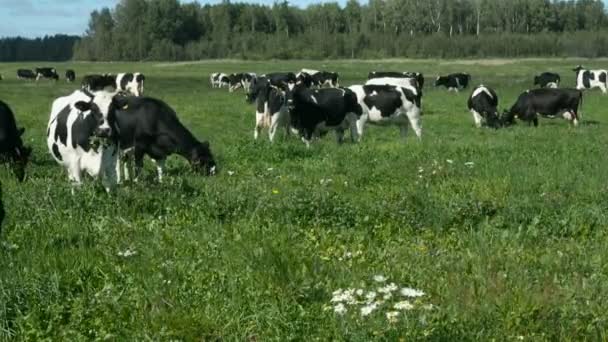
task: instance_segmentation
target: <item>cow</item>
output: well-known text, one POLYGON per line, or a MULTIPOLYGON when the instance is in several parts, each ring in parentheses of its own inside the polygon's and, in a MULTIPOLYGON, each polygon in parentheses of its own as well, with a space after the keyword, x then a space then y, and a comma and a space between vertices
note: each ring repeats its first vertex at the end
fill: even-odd
POLYGON ((118 143, 125 162, 125 180, 130 179, 131 162, 134 158, 135 166, 134 180, 137 180, 143 166, 143 156, 147 155, 153 159, 157 168, 158 181, 162 182, 165 161, 170 154, 177 154, 188 160, 195 171, 208 175, 213 175, 216 171, 216 164, 207 141, 200 142, 179 120, 175 111, 163 101, 148 97, 122 97, 121 105, 116 112, 116 125, 119 132, 118 143))
POLYGON ((296 84, 302 84, 308 88, 312 87, 314 82, 313 79, 312 75, 307 72, 303 71, 300 71, 300 72, 296 74, 296 84))
POLYGON ((14 114, 9 106, 4 102, 0 100, 0 158, 4 161, 8 161, 11 165, 13 173, 21 183, 25 177, 25 169, 31 152, 31 148, 24 146, 21 138, 25 130, 24 128, 18 128, 16 122, 14 114))
POLYGON ((339 87, 339 76, 337 73, 333 72, 324 71, 320 71, 312 75, 313 83, 314 84, 318 87, 322 87, 326 85, 330 87, 339 87))
POLYGON ((123 92, 137 96, 143 96, 145 76, 140 73, 119 73, 116 77, 116 89, 123 92))
POLYGON ((359 116, 356 122, 357 134, 359 141, 363 134, 364 127, 367 122, 377 124, 394 124, 400 127, 401 135, 405 138, 409 122, 419 140, 422 134, 420 118, 421 112, 421 95, 418 91, 418 87, 409 85, 404 87, 382 84, 380 85, 356 85, 348 88, 356 94, 360 110, 356 112, 359 116))
POLYGON ((228 75, 224 73, 212 73, 210 76, 210 80, 212 88, 215 88, 230 87, 230 82, 229 75, 228 75))
POLYGON ((101 75, 97 74, 92 74, 90 75, 85 75, 81 85, 83 90, 84 89, 92 92, 104 90, 112 91, 116 90, 116 76, 108 74, 101 75))
POLYGON ((414 87, 418 89, 418 92, 420 92, 418 88, 418 82, 415 78, 407 77, 382 77, 378 78, 373 78, 366 81, 365 85, 391 85, 401 87, 414 87))
POLYGON ((286 106, 286 93, 277 87, 271 85, 267 78, 262 77, 253 80, 250 86, 247 97, 247 102, 251 103, 255 102, 256 108, 256 121, 254 131, 254 139, 257 140, 262 128, 267 127, 270 142, 273 142, 276 131, 279 126, 284 126, 287 130, 287 134, 289 134, 289 129, 288 114, 286 106))
POLYGON ((243 73, 233 73, 228 76, 229 80, 229 92, 232 92, 237 89, 241 87, 242 87, 242 85, 243 73))
POLYGON ((405 72, 383 71, 373 71, 368 74, 368 80, 380 78, 402 78, 415 79, 417 83, 417 87, 422 91, 424 84, 424 74, 417 72, 405 72))
POLYGON ((51 79, 56 81, 60 78, 59 77, 55 68, 44 67, 40 68, 35 68, 36 80, 37 81, 38 81, 42 78, 47 79, 51 79))
POLYGON ((277 72, 273 73, 269 73, 261 76, 266 78, 270 83, 270 85, 277 87, 281 87, 286 84, 290 91, 294 87, 297 81, 295 73, 290 72, 277 72))
POLYGON ((453 73, 455 74, 450 74, 446 76, 438 76, 435 82, 435 86, 444 86, 450 91, 454 90, 456 92, 460 91, 459 90, 467 88, 469 83, 471 79, 470 75, 466 73, 453 73))
POLYGON ((600 88, 602 93, 606 94, 608 89, 608 72, 605 70, 589 70, 585 69, 580 65, 573 69, 576 73, 576 89, 582 90, 585 89, 600 88))
POLYGON ((17 75, 18 79, 23 80, 32 80, 36 79, 36 75, 32 70, 28 69, 18 69, 17 71, 17 75))
POLYGON ((476 126, 479 128, 484 124, 493 128, 500 128, 500 121, 497 108, 499 103, 499 99, 495 91, 491 88, 483 85, 478 85, 472 92, 467 102, 468 108, 472 115, 476 126))
POLYGON ((578 125, 579 117, 579 106, 582 106, 583 96, 582 91, 577 89, 565 89, 539 88, 526 91, 519 96, 516 102, 509 111, 505 111, 502 116, 501 120, 504 125, 510 125, 514 123, 516 117, 524 121, 532 122, 536 128, 538 125, 538 115, 549 118, 553 118, 560 116, 567 120, 571 121, 574 126, 578 125))
POLYGON ((544 72, 534 77, 534 85, 538 85, 542 88, 558 88, 561 80, 559 74, 550 72, 544 72))
POLYGON ((75 81, 76 75, 74 70, 70 69, 67 69, 65 73, 65 77, 67 81, 67 82, 71 83, 75 81))
POLYGON ((357 100, 357 96, 351 89, 345 88, 336 88, 310 89, 302 84, 297 84, 290 88, 289 84, 284 84, 282 89, 287 92, 287 104, 289 116, 290 128, 299 134, 303 142, 309 147, 312 139, 316 137, 330 129, 336 131, 337 140, 340 145, 343 141, 344 131, 350 127, 351 135, 351 140, 357 141, 358 139, 356 123, 361 113, 361 108, 357 100))
POLYGON ((105 91, 91 92, 82 89, 75 91, 68 96, 60 97, 53 102, 47 130, 47 145, 52 156, 59 164, 67 169, 69 179, 75 187, 82 184, 82 173, 85 172, 96 178, 100 177, 105 190, 109 192, 118 182, 118 160, 119 154, 117 140, 116 114, 117 108, 125 107, 121 97, 116 96, 116 92, 109 92, 105 91))

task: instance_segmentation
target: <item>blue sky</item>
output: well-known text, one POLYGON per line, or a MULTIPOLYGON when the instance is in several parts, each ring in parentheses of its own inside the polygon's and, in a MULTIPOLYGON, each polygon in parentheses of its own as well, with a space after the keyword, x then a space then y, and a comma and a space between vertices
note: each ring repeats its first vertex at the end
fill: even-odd
MULTIPOLYGON (((86 29, 90 12, 96 9, 107 7, 113 8, 120 0, 0 0, 0 37, 12 36, 35 37, 60 33, 82 35, 86 29)), ((330 2, 315 0, 290 0, 292 4, 304 7, 313 3, 330 2)), ((272 4, 275 0, 248 0, 244 2, 263 4, 272 4)), ((199 0, 199 3, 218 3, 222 0, 199 0)), ((343 5, 347 0, 338 0, 343 5)), ((193 2, 193 0, 180 0, 184 2, 193 2)))

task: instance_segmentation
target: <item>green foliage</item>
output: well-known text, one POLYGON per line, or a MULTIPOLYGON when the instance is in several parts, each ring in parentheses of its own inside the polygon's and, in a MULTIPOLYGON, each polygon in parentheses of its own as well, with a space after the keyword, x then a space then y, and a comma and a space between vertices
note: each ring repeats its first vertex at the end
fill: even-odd
MULTIPOLYGON (((0 82, 0 98, 13 108, 20 126, 27 128, 23 141, 35 148, 26 181, 18 184, 7 167, 1 166, 2 198, 7 214, 0 237, 0 340, 391 340, 607 340, 608 332, 606 316, 608 219, 606 133, 608 98, 597 91, 585 92, 583 124, 575 129, 562 120, 542 120, 538 129, 522 124, 503 130, 476 129, 466 107, 467 91, 455 94, 430 86, 435 75, 457 71, 471 72, 474 84, 484 83, 498 90, 501 107, 509 107, 522 91, 531 87, 533 74, 547 70, 561 73, 564 86, 574 86, 573 64, 596 68, 606 64, 606 60, 567 59, 502 60, 394 60, 380 61, 218 61, 187 63, 69 63, 53 65, 60 71, 71 67, 79 74, 138 70, 147 75, 146 93, 168 102, 197 137, 209 139, 220 169, 218 176, 205 178, 191 172, 187 161, 175 156, 168 159, 164 184, 155 183, 152 163, 147 163, 143 181, 122 186, 108 196, 99 184, 89 179, 72 195, 65 171, 53 161, 45 142, 46 125, 52 100, 75 89, 65 82, 24 82, 8 76, 0 82), (210 88, 206 76, 212 72, 299 70, 304 67, 339 71, 342 85, 361 83, 371 69, 420 71, 428 76, 424 93, 423 140, 401 139, 397 127, 369 127, 361 143, 338 146, 329 135, 308 149, 295 137, 281 137, 272 145, 265 137, 253 142, 254 108, 243 101, 242 93, 210 88), (354 311, 342 317, 327 309, 334 290, 367 287, 378 273, 400 284, 425 291, 422 301, 435 307, 429 311, 407 311, 392 325, 380 311, 363 318, 354 311)), ((11 75, 18 67, 34 67, 31 63, 0 64, 0 73, 11 75)), ((189 48, 207 50, 209 42, 196 42, 189 48)))

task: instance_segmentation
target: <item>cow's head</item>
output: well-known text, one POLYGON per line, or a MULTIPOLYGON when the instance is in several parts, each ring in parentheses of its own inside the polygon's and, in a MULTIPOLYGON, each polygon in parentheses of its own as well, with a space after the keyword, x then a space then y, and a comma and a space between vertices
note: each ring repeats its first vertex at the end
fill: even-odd
POLYGON ((21 137, 25 131, 25 128, 21 128, 17 131, 19 136, 17 145, 12 153, 12 160, 13 158, 12 168, 13 172, 18 180, 18 181, 22 182, 25 178, 25 169, 29 160, 31 153, 31 148, 23 145, 21 141, 21 137))
POLYGON ((580 65, 576 66, 575 68, 571 69, 577 74, 582 70, 584 70, 584 67, 580 65))
POLYGON ((211 175, 215 175, 217 171, 216 167, 216 163, 211 152, 210 148, 209 143, 205 141, 196 145, 193 149, 190 156, 189 160, 194 170, 200 173, 202 173, 208 176, 211 175))
POLYGON ((438 76, 436 79, 435 83, 435 87, 445 85, 447 85, 448 78, 444 76, 438 76))
POLYGON ((268 87, 268 81, 267 79, 262 77, 263 78, 254 78, 252 79, 246 94, 246 102, 251 103, 255 102, 260 93, 268 87))
POLYGON ((78 101, 73 106, 83 113, 88 117, 92 118, 92 132, 97 138, 108 139, 114 140, 117 136, 116 111, 123 108, 127 105, 128 98, 119 93, 113 92, 100 91, 90 95, 94 97, 89 101, 78 101))
POLYGON ((515 117, 516 117, 513 111, 509 110, 504 110, 498 122, 499 122, 500 126, 502 126, 507 127, 515 124, 515 117))

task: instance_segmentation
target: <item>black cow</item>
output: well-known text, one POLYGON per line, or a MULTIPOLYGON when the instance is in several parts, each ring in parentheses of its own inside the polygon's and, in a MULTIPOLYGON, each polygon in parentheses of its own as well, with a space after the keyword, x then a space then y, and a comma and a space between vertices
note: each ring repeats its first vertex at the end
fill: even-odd
POLYGON ((282 87, 286 83, 290 89, 294 89, 293 88, 296 83, 297 79, 295 74, 291 72, 277 72, 273 73, 269 73, 261 76, 266 78, 270 83, 272 85, 276 87, 282 87))
POLYGON ((455 74, 450 74, 446 76, 440 76, 436 78, 435 86, 445 86, 449 92, 453 90, 457 92, 461 89, 467 88, 469 83, 471 79, 470 75, 466 73, 453 73, 455 74))
POLYGON ((18 69, 17 71, 17 75, 18 79, 27 80, 31 80, 36 79, 36 75, 32 70, 28 69, 18 69))
POLYGON ((101 75, 97 74, 92 74, 90 75, 84 75, 82 82, 82 88, 91 91, 99 91, 107 89, 116 90, 116 76, 108 74, 101 75))
POLYGON ((550 118, 554 118, 560 115, 565 119, 571 121, 575 126, 578 125, 579 108, 582 104, 583 96, 582 91, 575 89, 564 89, 541 88, 537 89, 529 90, 520 95, 515 103, 510 110, 503 113, 502 120, 503 124, 508 125, 513 124, 516 117, 524 121, 533 122, 534 126, 538 126, 538 114, 544 117, 550 118))
POLYGON ((599 88, 604 94, 608 93, 608 72, 605 70, 586 70, 580 65, 573 69, 576 73, 576 89, 582 90, 585 89, 599 88))
POLYGON ((357 96, 351 89, 345 88, 337 88, 309 89, 302 84, 294 86, 292 90, 288 91, 287 85, 283 89, 287 91, 287 103, 289 114, 291 128, 298 133, 308 148, 313 137, 317 137, 328 129, 332 129, 336 131, 338 143, 342 143, 345 129, 350 128, 351 132, 351 138, 353 141, 357 139, 357 130, 356 123, 358 118, 361 114, 361 108, 358 103, 357 96))
POLYGON ((417 87, 422 91, 424 84, 424 74, 417 72, 405 72, 383 71, 373 71, 368 74, 368 80, 380 78, 408 78, 415 79, 417 83, 417 87))
POLYGON ((19 181, 23 181, 25 177, 25 170, 31 151, 30 147, 24 147, 21 137, 26 129, 22 128, 17 128, 16 120, 12 111, 6 103, 0 101, 0 158, 4 161, 8 161, 11 165, 13 172, 19 181))
POLYGON ((55 80, 55 81, 59 80, 59 76, 55 68, 43 67, 41 68, 35 68, 36 80, 37 81, 41 79, 42 78, 55 80))
POLYGON ((559 74, 550 72, 545 72, 535 77, 534 78, 534 85, 538 85, 542 88, 558 88, 561 80, 559 74))
POLYGON ((259 134, 263 127, 268 127, 269 139, 272 143, 278 126, 284 126, 287 130, 287 134, 289 134, 288 115, 286 105, 286 94, 280 89, 271 85, 267 78, 262 77, 252 80, 246 99, 250 103, 256 102, 256 122, 254 132, 254 139, 258 139, 259 134))
POLYGON ((499 128, 500 126, 500 121, 497 108, 499 103, 499 99, 495 91, 492 89, 483 85, 480 85, 474 89, 468 100, 468 110, 472 113, 476 127, 481 127, 485 123, 488 127, 499 128))
POLYGON ((143 155, 149 155, 156 163, 159 181, 162 181, 165 159, 172 154, 178 154, 187 159, 195 170, 208 175, 215 174, 216 165, 207 141, 202 142, 196 139, 193 135, 179 120, 174 110, 161 100, 147 97, 124 97, 124 106, 116 112, 116 120, 119 133, 119 149, 124 152, 125 166, 125 179, 130 178, 128 177, 132 156, 135 161, 135 180, 138 177, 143 166, 143 155))
POLYGON ((76 75, 75 71, 71 69, 67 69, 69 70, 66 70, 65 77, 67 81, 71 83, 75 81, 76 75))

